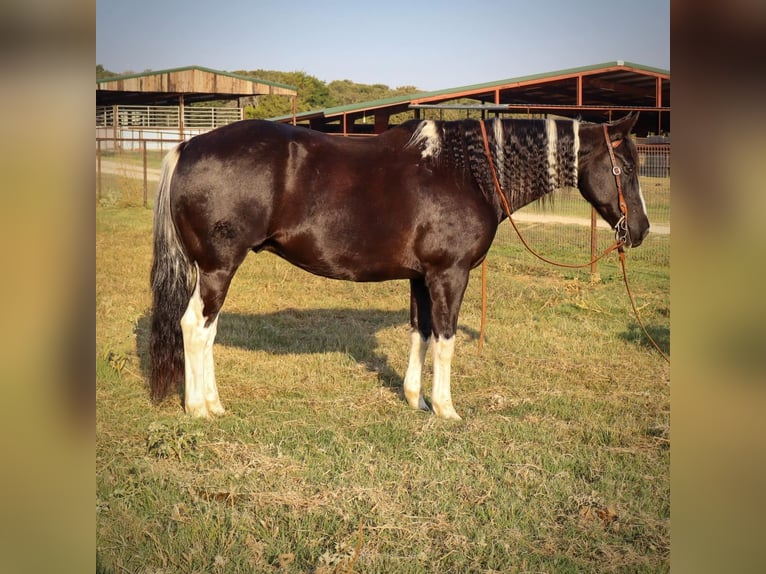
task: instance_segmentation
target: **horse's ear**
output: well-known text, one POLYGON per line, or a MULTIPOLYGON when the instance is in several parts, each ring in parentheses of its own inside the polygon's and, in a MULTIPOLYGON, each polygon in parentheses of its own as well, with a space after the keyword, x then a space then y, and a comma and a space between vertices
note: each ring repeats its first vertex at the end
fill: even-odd
MULTIPOLYGON (((593 124, 583 123, 580 128, 580 155, 584 156, 590 153, 594 149, 599 148, 603 145, 604 139, 603 124, 593 124)), ((632 112, 624 117, 608 125, 609 138, 611 142, 617 142, 628 138, 639 116, 639 112, 632 112)))
POLYGON ((614 141, 624 139, 628 137, 636 123, 640 112, 635 111, 611 124, 609 131, 611 140, 614 141))

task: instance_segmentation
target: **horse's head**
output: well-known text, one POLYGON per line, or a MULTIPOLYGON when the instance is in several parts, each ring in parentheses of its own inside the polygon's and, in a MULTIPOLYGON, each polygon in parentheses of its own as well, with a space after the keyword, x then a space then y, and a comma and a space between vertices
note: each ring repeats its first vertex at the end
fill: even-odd
POLYGON ((628 136, 638 117, 638 113, 634 113, 608 126, 606 132, 601 124, 581 124, 579 131, 580 146, 578 156, 578 186, 582 195, 615 230, 619 238, 623 239, 627 246, 638 247, 648 233, 650 226, 638 178, 638 157, 636 146, 628 136), (620 199, 620 187, 624 201, 620 199))

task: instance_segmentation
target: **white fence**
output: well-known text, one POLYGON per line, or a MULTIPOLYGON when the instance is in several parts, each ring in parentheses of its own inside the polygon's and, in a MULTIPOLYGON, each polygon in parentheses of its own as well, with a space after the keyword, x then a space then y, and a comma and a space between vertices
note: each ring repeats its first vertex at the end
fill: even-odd
POLYGON ((180 121, 180 106, 142 106, 121 105, 117 106, 100 106, 96 108, 96 138, 112 138, 112 143, 104 141, 104 149, 112 149, 115 141, 124 140, 122 150, 139 150, 138 144, 135 140, 146 140, 150 149, 159 149, 162 145, 152 140, 173 140, 184 139, 242 119, 243 113, 241 108, 234 108, 186 106, 183 111, 183 125, 180 121))

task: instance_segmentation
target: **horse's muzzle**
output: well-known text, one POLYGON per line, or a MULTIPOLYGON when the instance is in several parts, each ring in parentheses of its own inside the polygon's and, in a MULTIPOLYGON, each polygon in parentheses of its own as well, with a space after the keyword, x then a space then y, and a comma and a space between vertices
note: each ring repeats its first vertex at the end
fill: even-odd
POLYGON ((650 231, 650 227, 648 225, 637 238, 638 239, 634 239, 635 235, 631 234, 629 239, 631 248, 635 248, 641 245, 644 239, 646 238, 650 231))

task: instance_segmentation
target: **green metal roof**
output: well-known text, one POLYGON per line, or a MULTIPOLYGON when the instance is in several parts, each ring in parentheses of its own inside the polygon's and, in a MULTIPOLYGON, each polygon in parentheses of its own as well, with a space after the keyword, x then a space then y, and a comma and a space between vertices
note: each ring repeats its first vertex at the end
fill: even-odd
MULTIPOLYGON (((328 117, 350 112, 360 112, 365 110, 390 106, 412 100, 428 99, 440 96, 445 96, 455 93, 476 92, 510 84, 523 83, 554 78, 563 76, 576 75, 592 72, 596 72, 611 68, 623 68, 651 74, 670 75, 670 71, 625 61, 615 61, 604 63, 506 79, 483 83, 456 87, 433 91, 413 93, 381 99, 303 112, 296 114, 296 120, 308 119, 314 117, 328 117)), ((270 118, 273 121, 284 121, 292 118, 292 114, 270 118)))

